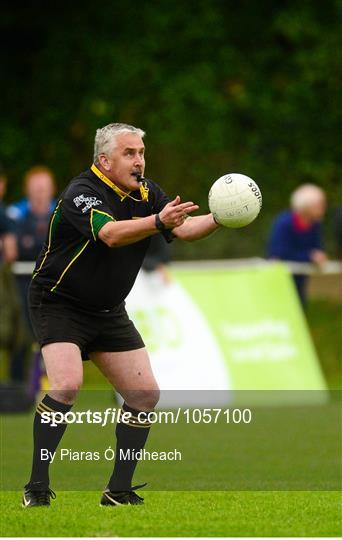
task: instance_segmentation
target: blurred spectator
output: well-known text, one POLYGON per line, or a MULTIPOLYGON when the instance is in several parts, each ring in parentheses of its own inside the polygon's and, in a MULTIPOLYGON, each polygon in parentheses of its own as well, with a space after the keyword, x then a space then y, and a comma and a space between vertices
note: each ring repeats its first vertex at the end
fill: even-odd
POLYGON ((13 354, 22 347, 25 342, 26 336, 24 328, 20 323, 22 315, 20 308, 20 303, 14 278, 11 269, 11 264, 17 259, 17 245, 15 233, 15 228, 13 222, 7 217, 3 200, 6 190, 7 180, 5 175, 0 168, 0 336, 1 360, 7 359, 9 355, 13 354))
POLYGON ((14 262, 17 257, 17 250, 16 237, 14 233, 14 226, 13 222, 9 219, 6 213, 5 207, 3 203, 3 199, 6 191, 7 180, 4 174, 0 168, 0 239, 1 243, 0 256, 0 260, 6 263, 10 263, 14 262))
MULTIPOLYGON (((310 262, 319 265, 323 264, 327 259, 323 246, 322 240, 321 221, 325 215, 326 207, 326 199, 324 191, 317 186, 310 184, 305 184, 298 187, 291 195, 291 209, 280 213, 276 218, 271 229, 268 245, 268 258, 277 259, 288 261, 305 262, 310 262)), ((294 275, 295 284, 302 304, 305 305, 306 301, 306 294, 307 276, 301 275, 294 275)))
POLYGON ((333 217, 333 220, 334 232, 336 243, 336 254, 338 259, 342 261, 342 205, 335 210, 333 217))
POLYGON ((42 165, 38 165, 29 169, 24 176, 24 190, 26 197, 15 203, 14 203, 7 208, 7 214, 9 218, 16 221, 27 216, 30 210, 32 210, 32 204, 35 204, 34 214, 38 208, 38 213, 41 213, 39 209, 41 207, 45 210, 46 202, 44 201, 49 200, 49 210, 51 214, 55 205, 53 198, 55 190, 54 176, 52 172, 48 167, 42 165))
MULTIPOLYGON (((52 172, 47 168, 42 166, 38 166, 30 169, 26 174, 24 178, 24 184, 27 197, 26 204, 14 205, 11 209, 15 208, 19 209, 15 219, 15 228, 17 236, 18 250, 18 261, 30 261, 34 262, 37 258, 47 235, 51 213, 53 208, 53 197, 55 190, 55 185, 52 172)), ((35 340, 31 326, 28 310, 27 299, 28 288, 31 280, 31 273, 16 275, 16 280, 21 301, 24 320, 31 339, 29 344, 30 348, 35 340)), ((24 367, 27 350, 27 346, 20 351, 18 351, 12 356, 11 367, 12 380, 22 380, 24 377, 24 367)))
MULTIPOLYGON (((9 207, 7 214, 10 215, 10 208, 20 208, 15 219, 18 242, 19 258, 20 261, 35 261, 39 254, 46 237, 48 229, 50 217, 54 207, 54 202, 53 197, 55 190, 55 184, 53 174, 48 168, 41 166, 31 168, 25 175, 24 180, 25 191, 27 195, 27 202, 22 201, 16 205, 9 207)), ((30 282, 31 276, 27 276, 30 282)))

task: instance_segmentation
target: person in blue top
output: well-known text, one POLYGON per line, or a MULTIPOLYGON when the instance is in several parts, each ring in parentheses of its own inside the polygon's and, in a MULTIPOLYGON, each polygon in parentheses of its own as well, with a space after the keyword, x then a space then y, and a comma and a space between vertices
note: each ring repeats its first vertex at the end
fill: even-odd
POLYGON ((55 192, 55 182, 53 173, 49 168, 43 165, 35 165, 28 170, 25 174, 23 183, 24 191, 26 196, 20 200, 8 206, 6 212, 9 218, 14 221, 26 218, 30 213, 35 213, 35 207, 32 202, 32 200, 37 201, 37 205, 45 206, 45 200, 49 199, 49 207, 48 212, 50 216, 54 209, 56 202, 53 196, 55 192))
POLYGON ((17 259, 17 245, 14 224, 7 215, 5 206, 3 203, 3 199, 5 195, 7 184, 7 179, 0 163, 0 264, 4 263, 11 264, 17 259))
MULTIPOLYGON (((310 184, 303 184, 296 189, 292 194, 290 199, 291 207, 289 210, 281 212, 275 219, 271 228, 267 249, 268 258, 289 261, 313 263, 320 265, 326 261, 327 257, 323 245, 321 222, 324 217, 326 210, 326 199, 324 191, 316 185, 310 184)), ((306 299, 307 277, 303 275, 294 275, 295 284, 302 304, 305 305, 306 299)))
MULTIPOLYGON (((28 199, 7 208, 7 215, 12 216, 17 241, 18 253, 18 261, 35 261, 41 250, 48 232, 50 219, 54 202, 55 183, 52 171, 45 166, 37 165, 30 168, 24 176, 24 189, 28 199)), ((23 320, 27 331, 28 341, 14 352, 11 358, 11 380, 16 381, 24 381, 25 360, 35 339, 30 321, 27 299, 28 290, 31 279, 31 273, 15 275, 21 305, 23 320)))

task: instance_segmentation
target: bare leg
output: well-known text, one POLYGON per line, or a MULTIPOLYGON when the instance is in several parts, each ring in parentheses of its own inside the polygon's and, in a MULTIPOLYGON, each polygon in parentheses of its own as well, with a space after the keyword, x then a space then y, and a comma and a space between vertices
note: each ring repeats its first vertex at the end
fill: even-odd
MULTIPOLYGON (((113 493, 128 492, 132 489, 132 480, 137 462, 135 453, 143 449, 150 429, 150 425, 139 421, 139 411, 151 411, 159 400, 159 389, 153 374, 147 352, 143 347, 142 349, 125 352, 97 353, 93 355, 95 363, 110 382, 124 398, 123 410, 131 413, 132 423, 118 422, 116 428, 117 443, 114 470, 108 484, 108 490, 104 493, 100 504, 113 504, 113 493)), ((131 504, 139 504, 142 500, 135 494, 128 494, 131 504)))
POLYGON ((53 343, 43 347, 42 351, 51 390, 38 405, 34 421, 34 449, 30 482, 26 487, 34 491, 47 491, 49 483, 49 465, 53 454, 56 450, 67 426, 64 422, 54 426, 49 423, 42 422, 42 413, 59 413, 63 415, 70 410, 82 381, 82 363, 80 349, 73 343, 53 343), (42 459, 42 453, 49 451, 50 460, 42 459))
POLYGON ((158 401, 159 397, 159 389, 152 370, 148 354, 145 348, 124 352, 98 352, 92 354, 92 360, 112 385, 121 395, 127 404, 132 408, 143 411, 148 411, 153 409, 158 401))
POLYGON ((46 369, 50 387, 49 394, 51 397, 63 403, 70 404, 74 402, 78 391, 82 384, 83 378, 83 370, 81 354, 79 347, 75 344, 71 343, 54 343, 46 345, 42 349, 42 354, 46 369))

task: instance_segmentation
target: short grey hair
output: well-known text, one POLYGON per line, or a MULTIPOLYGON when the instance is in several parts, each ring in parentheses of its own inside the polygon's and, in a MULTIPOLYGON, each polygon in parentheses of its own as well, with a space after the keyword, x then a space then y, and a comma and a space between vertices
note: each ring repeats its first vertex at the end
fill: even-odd
POLYGON ((316 185, 312 184, 303 184, 296 189, 291 195, 290 199, 290 203, 293 210, 300 210, 309 207, 313 204, 325 200, 325 193, 322 188, 316 185))
POLYGON ((121 123, 111 123, 101 128, 96 131, 94 146, 94 162, 96 165, 99 164, 98 158, 100 154, 108 154, 115 148, 116 144, 116 137, 120 134, 125 133, 129 133, 139 135, 142 139, 145 135, 145 132, 141 129, 127 124, 121 123))

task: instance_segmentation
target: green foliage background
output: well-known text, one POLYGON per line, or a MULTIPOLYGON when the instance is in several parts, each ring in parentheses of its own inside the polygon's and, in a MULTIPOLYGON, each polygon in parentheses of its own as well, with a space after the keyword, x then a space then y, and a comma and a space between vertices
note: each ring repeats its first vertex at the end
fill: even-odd
POLYGON ((162 0, 84 2, 7 2, 2 3, 0 57, 6 79, 2 90, 1 109, 2 127, 0 136, 1 160, 9 179, 8 202, 21 195, 21 178, 26 169, 35 163, 45 163, 55 171, 60 189, 74 175, 91 163, 93 139, 96 128, 113 121, 132 123, 147 131, 147 175, 161 184, 170 195, 180 194, 199 203, 203 212, 207 212, 207 193, 212 182, 226 172, 242 172, 254 178, 261 187, 264 198, 263 213, 253 225, 241 231, 222 231, 211 238, 189 246, 178 242, 174 255, 200 258, 262 255, 269 225, 276 212, 285 207, 291 190, 299 183, 306 181, 314 182, 326 188, 331 206, 342 200, 342 190, 337 158, 341 109, 338 98, 340 90, 339 34, 342 6, 340 0, 286 0, 279 2, 272 0, 196 0, 166 2, 162 0))

